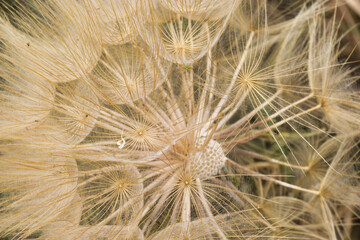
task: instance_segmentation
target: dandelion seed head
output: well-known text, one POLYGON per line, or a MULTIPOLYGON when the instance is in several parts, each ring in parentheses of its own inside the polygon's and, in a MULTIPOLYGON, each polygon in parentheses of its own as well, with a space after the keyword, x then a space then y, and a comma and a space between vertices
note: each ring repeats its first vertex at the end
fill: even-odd
POLYGON ((191 175, 187 174, 183 174, 185 175, 181 177, 180 182, 180 188, 184 189, 187 188, 192 188, 190 187, 194 186, 194 180, 191 175))
POLYGON ((17 0, 15 6, 0 3, 0 215, 0 238, 24 239, 39 235, 40 239, 228 239, 277 238, 342 239, 350 233, 354 215, 359 209, 358 172, 358 141, 351 132, 359 126, 359 95, 353 87, 358 81, 355 70, 340 61, 342 45, 335 24, 329 25, 324 0, 289 3, 278 1, 244 0, 36 0, 23 1, 17 0), (310 137, 323 136, 315 143, 310 137))
POLYGON ((172 50, 175 54, 179 55, 183 55, 186 51, 187 47, 188 48, 184 42, 180 41, 175 43, 174 42, 173 50, 172 50))
POLYGON ((126 189, 126 185, 124 181, 120 180, 118 180, 114 182, 114 188, 117 192, 121 192, 125 190, 123 189, 126 189))
POLYGON ((165 7, 172 11, 185 16, 191 16, 192 18, 199 19, 209 18, 215 20, 225 16, 225 15, 230 13, 233 8, 234 10, 241 0, 189 0, 160 0, 159 2, 165 7))
POLYGON ((117 164, 113 164, 105 167, 100 165, 102 168, 92 170, 93 174, 88 177, 82 178, 79 189, 80 195, 84 199, 83 204, 83 213, 82 222, 85 224, 99 224, 103 222, 117 224, 126 224, 132 221, 136 218, 136 213, 143 203, 141 198, 143 189, 143 186, 140 174, 137 169, 137 168, 131 165, 117 164))
POLYGON ((129 132, 129 144, 133 144, 133 145, 143 149, 151 148, 152 144, 156 144, 157 140, 158 142, 156 128, 151 128, 151 126, 147 126, 144 124, 139 123, 133 126, 129 132))

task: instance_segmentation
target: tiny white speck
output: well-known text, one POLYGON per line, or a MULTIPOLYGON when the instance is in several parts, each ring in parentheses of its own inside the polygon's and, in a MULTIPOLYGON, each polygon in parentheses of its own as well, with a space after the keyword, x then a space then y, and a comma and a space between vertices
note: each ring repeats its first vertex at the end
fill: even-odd
POLYGON ((117 142, 117 144, 119 149, 121 149, 125 146, 126 142, 124 138, 122 136, 120 141, 119 139, 117 142))

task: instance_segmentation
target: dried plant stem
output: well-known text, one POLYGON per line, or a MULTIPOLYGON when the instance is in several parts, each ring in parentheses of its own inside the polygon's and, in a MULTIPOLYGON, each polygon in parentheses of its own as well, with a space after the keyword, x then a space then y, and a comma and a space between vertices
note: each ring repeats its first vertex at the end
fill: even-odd
MULTIPOLYGON (((221 131, 218 131, 214 136, 214 138, 225 138, 239 134, 234 130, 240 129, 239 128, 252 117, 256 114, 262 109, 266 106, 278 96, 281 92, 281 90, 278 90, 274 95, 265 102, 258 106, 249 113, 230 126, 221 131)), ((263 123, 262 121, 259 123, 263 123)))
POLYGON ((253 171, 247 168, 242 166, 235 162, 227 158, 227 162, 239 170, 247 174, 249 174, 249 176, 257 177, 264 180, 273 182, 282 186, 296 190, 298 190, 304 192, 310 193, 315 195, 319 195, 320 193, 319 191, 307 189, 301 187, 285 182, 275 179, 269 176, 264 175, 260 173, 253 171))
POLYGON ((272 158, 265 156, 264 155, 253 152, 240 149, 237 149, 236 152, 239 153, 250 156, 256 158, 260 159, 273 163, 289 167, 292 169, 300 169, 306 171, 310 170, 308 166, 301 166, 292 164, 285 162, 272 158))
POLYGON ((238 110, 243 104, 244 100, 248 97, 249 91, 250 90, 246 90, 245 93, 238 92, 240 93, 238 95, 242 94, 240 98, 236 97, 237 100, 235 106, 232 105, 234 104, 229 105, 225 111, 226 111, 229 109, 231 109, 231 111, 224 116, 218 124, 216 130, 218 130, 224 126, 228 121, 238 110))
POLYGON ((183 201, 181 219, 182 217, 182 227, 183 233, 187 233, 189 230, 190 225, 191 221, 191 191, 189 187, 187 186, 185 186, 183 190, 183 201))
MULTIPOLYGON (((219 138, 224 137, 228 137, 230 136, 226 134, 230 132, 231 132, 240 127, 245 122, 255 115, 258 111, 262 109, 266 106, 270 104, 281 92, 280 89, 278 92, 274 94, 271 98, 262 104, 260 105, 251 112, 242 118, 240 119, 235 123, 221 132, 218 133, 219 137, 219 138)), ((285 107, 280 110, 277 111, 273 114, 269 116, 265 119, 256 123, 250 125, 252 126, 249 127, 253 128, 273 119, 289 109, 298 105, 308 100, 314 96, 314 95, 315 94, 311 93, 309 95, 293 103, 289 104, 285 107)), ((248 127, 242 129, 242 131, 248 130, 250 128, 248 127)))
MULTIPOLYGON (((227 101, 231 92, 232 88, 233 89, 235 82, 238 77, 238 75, 245 62, 251 43, 255 33, 253 32, 252 31, 248 39, 244 50, 238 64, 230 83, 224 94, 215 108, 210 118, 212 121, 216 120, 216 118, 219 114, 223 106, 227 101)), ((210 122, 207 124, 209 125, 212 123, 210 122)))
MULTIPOLYGON (((203 119, 206 109, 206 98, 210 89, 209 88, 210 81, 211 63, 211 48, 210 48, 207 54, 207 58, 206 77, 206 81, 201 96, 199 100, 199 112, 197 115, 196 124, 200 124, 202 122, 204 118, 203 119)), ((206 23, 207 29, 208 32, 208 26, 206 23)), ((209 33, 208 34, 209 36, 209 33)))
MULTIPOLYGON (((146 207, 143 211, 142 213, 142 217, 144 217, 147 213, 150 209, 151 211, 152 206, 158 202, 158 201, 165 201, 167 197, 171 194, 171 189, 173 189, 171 186, 175 184, 177 179, 174 177, 170 178, 160 189, 164 189, 167 191, 165 192, 156 192, 153 196, 152 194, 151 198, 146 205, 146 207), (160 197, 160 200, 159 199, 160 197)), ((151 189, 150 186, 149 188, 145 188, 146 190, 151 189)), ((156 210, 153 211, 156 212, 156 210)), ((166 176, 165 174, 164 176, 166 176)))
POLYGON ((201 182, 199 178, 197 178, 196 181, 197 186, 199 191, 198 190, 199 195, 204 207, 207 214, 211 219, 213 222, 214 226, 218 231, 218 233, 222 240, 227 240, 226 236, 225 235, 219 227, 216 220, 213 215, 206 199, 205 195, 204 195, 201 182))
POLYGON ((227 144, 242 143, 247 142, 258 137, 263 134, 272 130, 273 129, 278 127, 289 121, 308 113, 321 108, 322 107, 321 104, 318 104, 318 105, 294 115, 288 118, 282 120, 268 127, 258 131, 253 134, 249 136, 244 137, 239 139, 236 139, 225 143, 227 144))
MULTIPOLYGON (((160 88, 160 92, 166 100, 165 102, 167 111, 167 115, 169 115, 169 117, 173 122, 173 123, 169 125, 183 129, 187 127, 186 126, 185 120, 182 113, 181 112, 177 102, 175 101, 173 101, 173 92, 170 92, 171 96, 170 97, 163 88, 160 88)), ((170 84, 167 82, 166 82, 169 89, 172 89, 170 84)))
POLYGON ((346 0, 347 4, 360 16, 360 2, 356 0, 346 0))

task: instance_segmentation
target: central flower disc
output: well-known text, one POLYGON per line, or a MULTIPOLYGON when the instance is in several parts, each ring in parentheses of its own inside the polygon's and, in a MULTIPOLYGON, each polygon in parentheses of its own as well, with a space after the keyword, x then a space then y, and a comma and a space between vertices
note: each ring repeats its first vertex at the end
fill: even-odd
POLYGON ((226 157, 222 148, 220 144, 214 140, 210 140, 208 144, 204 147, 205 138, 201 138, 197 144, 201 151, 197 152, 191 162, 191 168, 194 175, 199 178, 204 178, 216 175, 224 166, 226 161, 226 157))

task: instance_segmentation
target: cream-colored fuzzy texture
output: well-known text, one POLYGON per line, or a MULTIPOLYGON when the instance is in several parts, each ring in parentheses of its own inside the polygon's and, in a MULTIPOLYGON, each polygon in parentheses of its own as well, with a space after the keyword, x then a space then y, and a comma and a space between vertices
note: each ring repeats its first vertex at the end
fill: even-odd
POLYGON ((14 2, 15 8, 2 3, 0 23, 0 219, 0 238, 23 239, 307 239, 350 239, 356 213, 360 203, 359 180, 359 92, 354 87, 358 78, 356 70, 339 57, 346 56, 341 47, 342 36, 327 1, 283 1, 278 5, 273 1, 247 0, 216 1, 210 0, 150 0, 146 1, 112 0, 76 0, 54 1, 31 0, 14 2))

